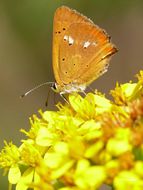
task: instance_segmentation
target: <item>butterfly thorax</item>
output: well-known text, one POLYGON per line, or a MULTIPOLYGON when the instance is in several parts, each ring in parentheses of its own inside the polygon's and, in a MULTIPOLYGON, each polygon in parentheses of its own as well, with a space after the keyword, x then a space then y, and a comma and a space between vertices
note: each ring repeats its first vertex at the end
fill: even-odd
POLYGON ((80 85, 75 83, 65 84, 67 85, 62 85, 62 86, 56 83, 54 83, 53 87, 52 85, 52 90, 53 90, 58 93, 63 94, 77 92, 81 92, 85 91, 86 87, 86 85, 84 84, 80 84, 80 85))

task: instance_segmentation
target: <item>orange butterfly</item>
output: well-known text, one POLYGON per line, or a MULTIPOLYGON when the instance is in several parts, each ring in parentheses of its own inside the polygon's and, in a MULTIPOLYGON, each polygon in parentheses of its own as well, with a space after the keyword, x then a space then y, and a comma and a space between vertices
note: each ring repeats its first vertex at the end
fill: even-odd
POLYGON ((88 85, 101 75, 107 71, 108 64, 111 56, 112 55, 117 52, 116 47, 110 42, 110 38, 105 31, 96 25, 89 19, 76 11, 69 8, 65 6, 62 6, 57 9, 55 13, 53 25, 53 69, 56 82, 47 82, 29 91, 22 96, 24 96, 37 88, 46 84, 51 84, 52 89, 57 92, 61 95, 67 93, 78 92, 82 92, 86 89, 87 85, 88 85))

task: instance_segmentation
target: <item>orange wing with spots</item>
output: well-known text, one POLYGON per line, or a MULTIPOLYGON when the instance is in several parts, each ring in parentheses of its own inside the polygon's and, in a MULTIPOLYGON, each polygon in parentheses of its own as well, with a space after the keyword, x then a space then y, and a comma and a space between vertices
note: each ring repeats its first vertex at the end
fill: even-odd
POLYGON ((70 83, 77 84, 89 84, 97 78, 107 70, 107 66, 110 58, 112 54, 114 54, 117 50, 114 45, 110 41, 109 37, 104 30, 100 28, 96 25, 90 20, 86 17, 73 10, 64 6, 57 9, 54 18, 53 41, 53 67, 55 78, 57 84, 63 86, 70 83))

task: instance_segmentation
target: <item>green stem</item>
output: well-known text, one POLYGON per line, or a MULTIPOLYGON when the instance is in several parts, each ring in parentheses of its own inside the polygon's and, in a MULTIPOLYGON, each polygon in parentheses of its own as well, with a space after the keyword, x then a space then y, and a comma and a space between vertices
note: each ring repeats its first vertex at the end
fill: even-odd
POLYGON ((8 190, 12 190, 12 184, 10 182, 9 185, 8 190))

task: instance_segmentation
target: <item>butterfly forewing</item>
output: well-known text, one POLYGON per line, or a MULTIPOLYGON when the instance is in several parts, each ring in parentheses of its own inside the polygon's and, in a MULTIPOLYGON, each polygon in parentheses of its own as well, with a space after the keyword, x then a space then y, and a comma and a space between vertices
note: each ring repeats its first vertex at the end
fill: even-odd
POLYGON ((104 30, 93 24, 94 23, 82 15, 66 7, 62 7, 56 10, 54 20, 53 43, 53 66, 55 77, 57 84, 63 86, 67 84, 83 84, 87 85, 107 70, 107 64, 111 55, 117 51, 113 44, 110 41, 109 37, 104 30))
POLYGON ((76 11, 69 8, 65 6, 61 6, 63 7, 58 8, 55 13, 54 17, 53 28, 53 67, 55 78, 57 83, 62 85, 63 83, 60 78, 59 75, 59 48, 64 35, 66 31, 67 31, 71 24, 76 23, 92 23, 92 21, 86 17, 77 12, 76 11))

